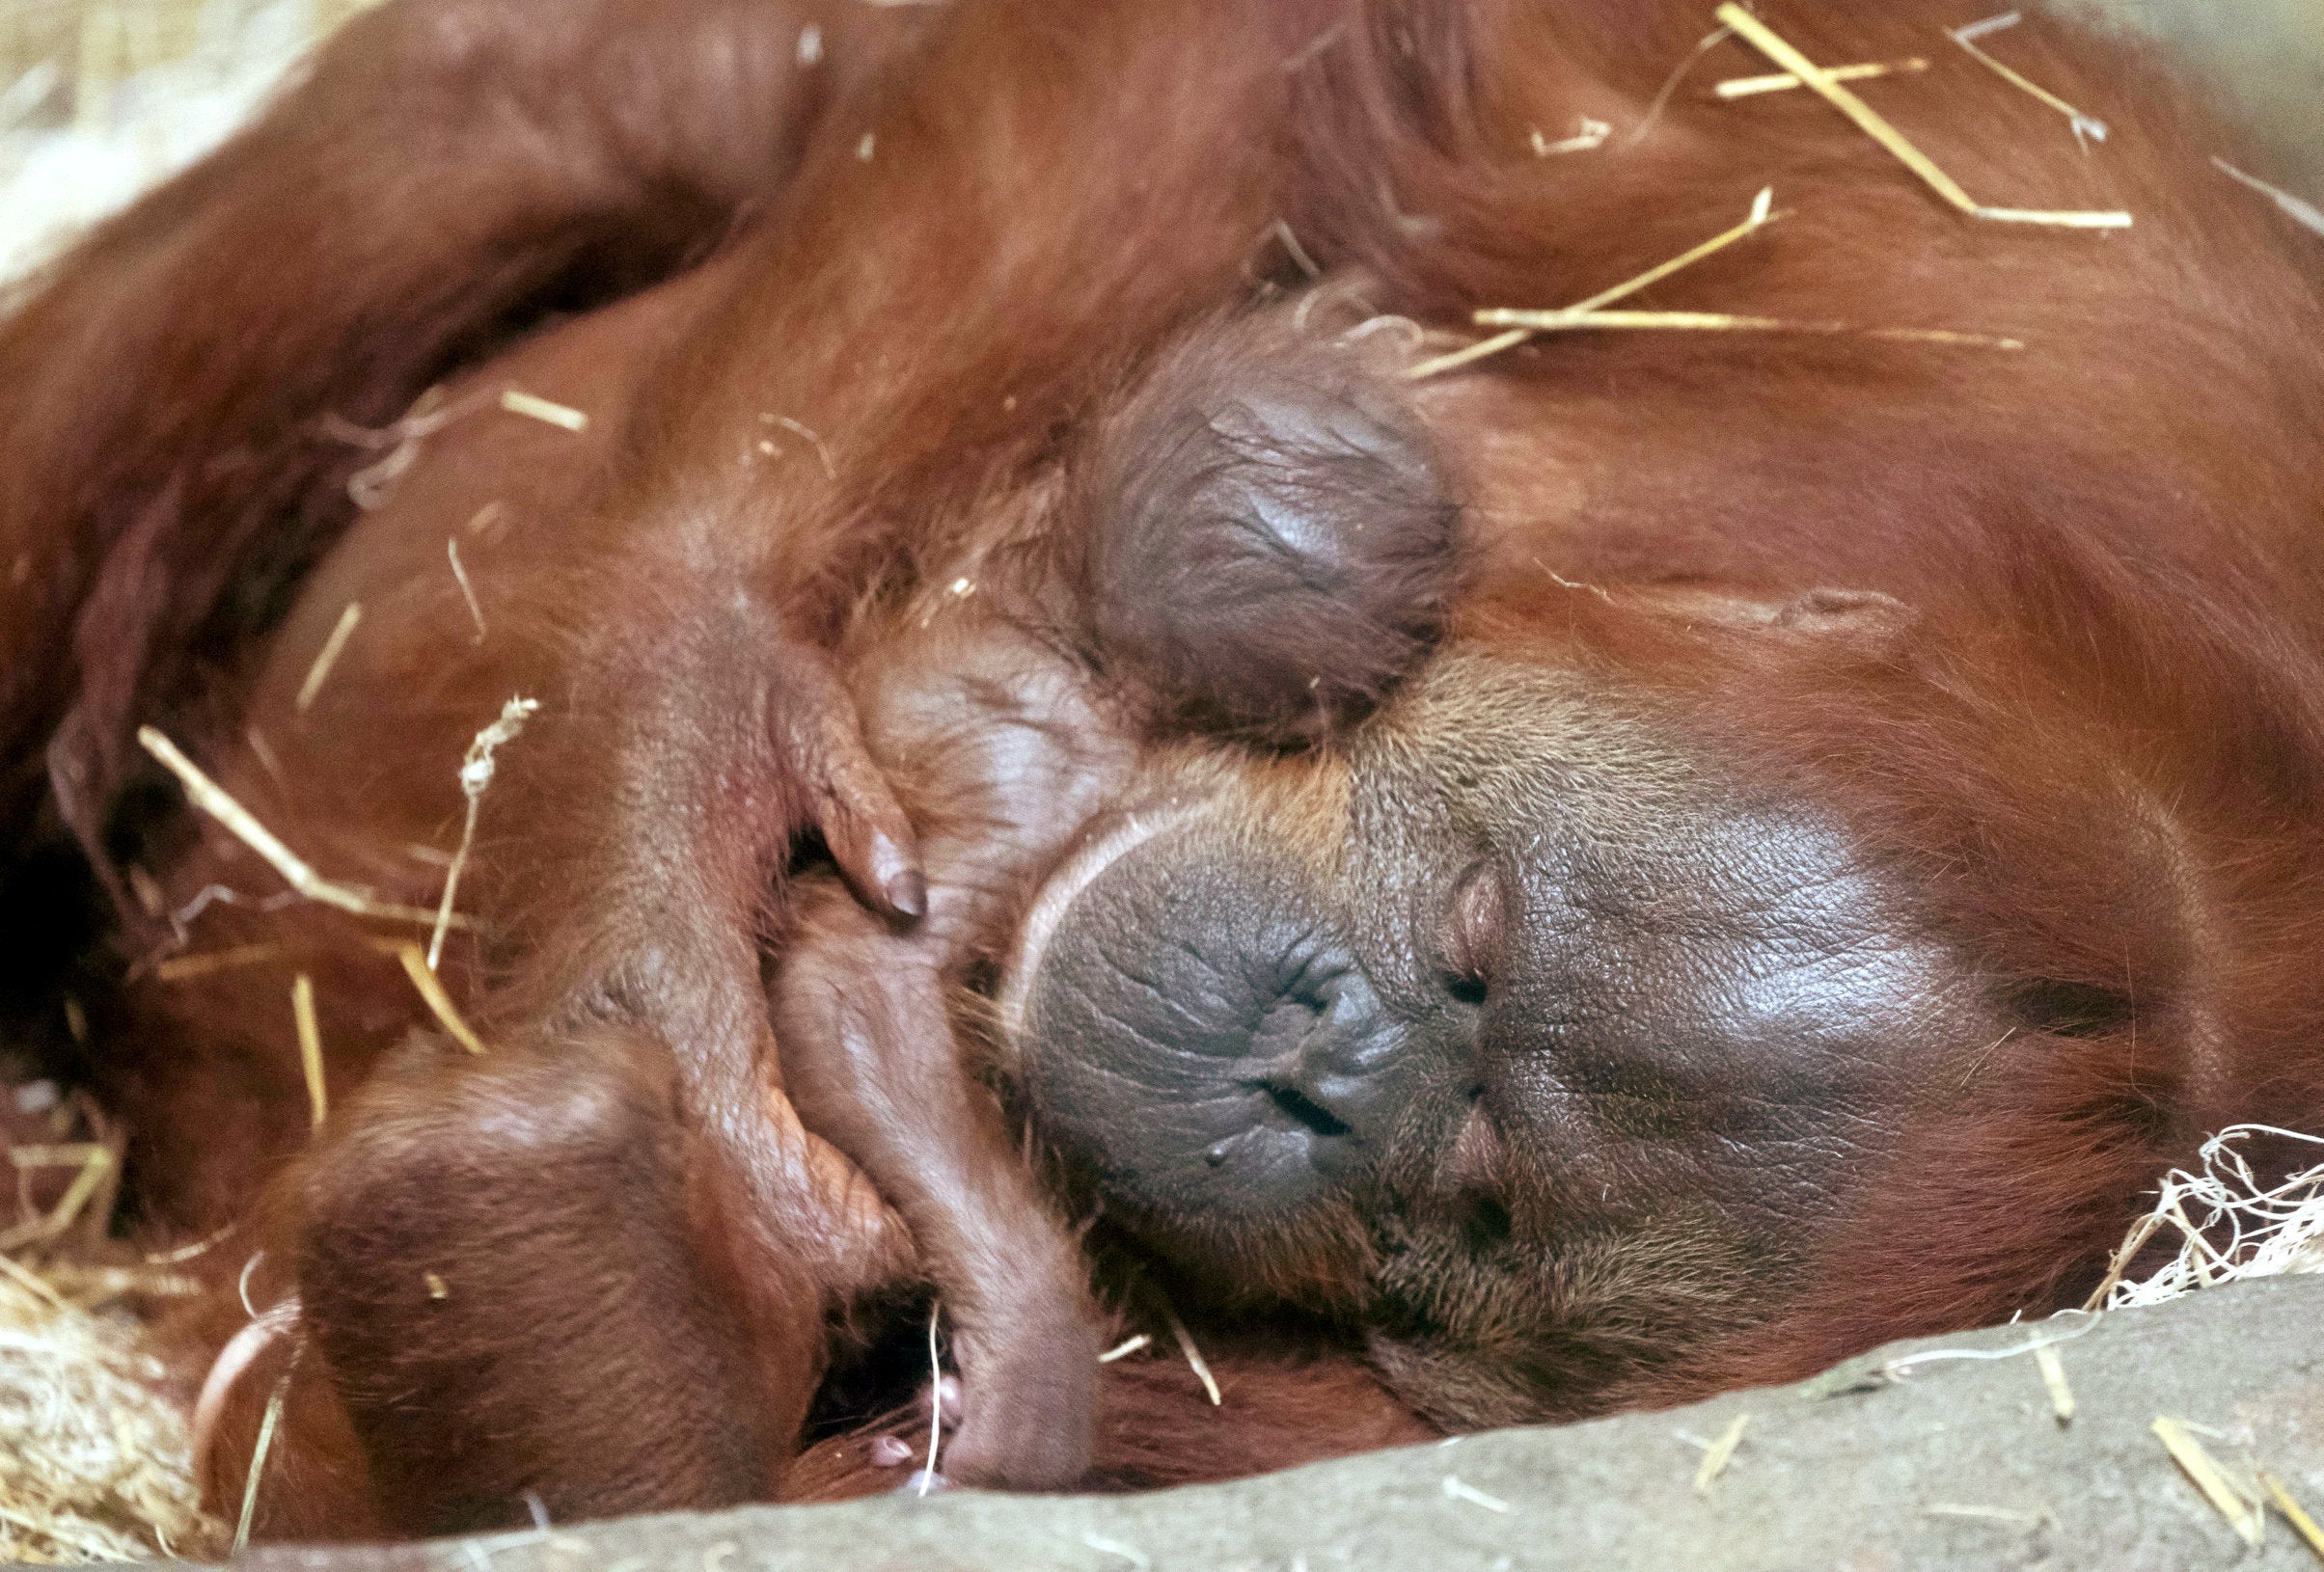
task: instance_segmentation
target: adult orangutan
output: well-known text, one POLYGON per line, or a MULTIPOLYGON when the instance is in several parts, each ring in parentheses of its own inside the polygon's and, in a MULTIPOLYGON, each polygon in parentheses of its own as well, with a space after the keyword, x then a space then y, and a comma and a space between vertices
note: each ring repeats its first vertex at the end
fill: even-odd
MULTIPOLYGON (((210 1227, 261 1184, 243 1285, 255 1325, 230 1343, 204 1394, 214 1489, 237 1500, 259 1407, 287 1391, 260 1522, 271 1533, 429 1531, 839 1489, 877 1374, 852 1354, 933 1299, 962 1372, 944 1473, 1020 1488, 1206 1477, 1463 1427, 1664 1401, 1800 1372, 1888 1338, 2075 1302, 2092 1287, 2140 1192, 2201 1135, 2228 1123, 2324 1124, 2324 265, 2311 242, 2209 167, 2220 132, 2145 61, 2041 22, 2011 38, 2020 68, 2112 127, 2086 153, 2052 109, 1934 42, 1925 0, 1844 21, 1796 6, 1770 18, 1820 61, 1938 55, 1937 69, 1876 90, 1911 138, 1985 201, 2035 209, 2122 209, 2128 230, 2061 230, 1973 217, 1937 199, 1806 91, 1728 103, 1667 85, 1710 22, 1696 4, 959 0, 941 10, 761 0, 396 0, 367 16, 252 130, 67 257, 0 327, 0 532, 19 555, 5 651, 25 866, 70 832, 116 907, 83 1071, 131 1122, 141 1196, 156 1223, 210 1227), (1629 304, 1750 316, 1565 331, 1415 377, 1477 308, 1581 301, 1730 226, 1771 185, 1781 214, 1629 304), (1229 1404, 1200 1424, 1149 1365, 1101 1386, 1098 1302, 1162 1288, 1230 1372, 1229 1404), (281 880, 220 824, 178 810, 130 739, 176 738, 347 910, 270 899, 281 880), (442 974, 484 1051, 453 1047, 396 961, 466 851, 442 974), (287 999, 312 979, 333 1111, 310 1143, 287 999), (471 772, 471 740, 517 694, 538 702, 493 772, 471 772)), ((246 1318, 223 1290, 205 1352, 246 1318)))

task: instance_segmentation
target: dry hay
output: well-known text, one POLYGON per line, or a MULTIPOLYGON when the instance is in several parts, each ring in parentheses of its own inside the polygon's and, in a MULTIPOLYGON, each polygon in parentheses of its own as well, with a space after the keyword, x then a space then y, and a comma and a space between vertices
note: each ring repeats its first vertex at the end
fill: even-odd
POLYGON ((206 151, 251 115, 322 34, 371 0, 0 0, 0 285, 20 277, 59 251, 73 235, 206 151))
POLYGON ((80 1096, 60 1098, 52 1082, 12 1087, 0 1079, 0 1178, 14 1178, 14 1196, 0 1231, 0 1560, 55 1561, 143 1559, 160 1554, 203 1555, 223 1548, 218 1527, 200 1512, 183 1409, 173 1397, 135 1306, 193 1293, 197 1286, 161 1261, 146 1263, 110 1236, 122 1133, 80 1096))
POLYGON ((225 1544, 221 1526, 202 1513, 191 1470, 185 1414, 159 1392, 163 1371, 137 1318, 123 1310, 92 1313, 28 1277, 0 1272, 0 1559, 41 1562, 149 1559, 155 1556, 213 1555, 225 1544))
POLYGON ((2261 1277, 2324 1272, 2324 1161, 2267 1180, 2256 1175, 2239 1147, 2254 1136, 2308 1144, 2324 1160, 2324 1138, 2257 1125, 2238 1125, 2220 1131, 2199 1150, 2200 1172, 2174 1169, 2162 1177, 2154 1206, 2129 1232, 2088 1308, 2112 1309, 2164 1303, 2200 1287, 2261 1277), (2176 1254, 2142 1280, 2126 1277, 2132 1262, 2168 1229, 2179 1237, 2176 1254))

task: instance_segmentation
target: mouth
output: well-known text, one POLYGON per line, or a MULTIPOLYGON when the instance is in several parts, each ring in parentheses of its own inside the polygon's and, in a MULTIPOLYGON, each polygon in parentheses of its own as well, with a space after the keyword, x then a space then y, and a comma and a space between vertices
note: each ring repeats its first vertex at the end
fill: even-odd
POLYGON ((1044 956, 1074 902, 1116 862, 1149 841, 1188 823, 1211 803, 1209 796, 1174 796, 1113 811, 1095 820, 1043 883, 1018 930, 1004 963, 997 1002, 1000 1025, 999 1069, 1011 1076, 1021 1072, 1026 1000, 1044 956))
POLYGON ((1285 849, 1212 824, 1218 799, 1211 794, 1156 800, 1091 827, 1037 892, 997 990, 998 1070, 1017 1085, 1041 1139, 1081 1168, 1125 1215, 1174 1228, 1189 1219, 1260 1225, 1344 1197, 1378 1159, 1415 1064, 1405 1024, 1386 1008, 1326 911, 1304 862, 1285 849))

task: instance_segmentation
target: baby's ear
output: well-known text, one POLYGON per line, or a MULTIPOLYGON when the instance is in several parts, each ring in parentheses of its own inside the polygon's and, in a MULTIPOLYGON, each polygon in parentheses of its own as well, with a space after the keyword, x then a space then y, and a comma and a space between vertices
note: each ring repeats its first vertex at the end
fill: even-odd
POLYGON ((1152 699, 1160 719, 1282 743, 1315 742, 1362 718, 1438 637, 1455 571, 1458 511, 1439 475, 1424 427, 1395 382, 1358 352, 1269 319, 1244 319, 1202 329, 1173 347, 1100 425, 1080 468, 1089 628, 1101 664, 1152 699))

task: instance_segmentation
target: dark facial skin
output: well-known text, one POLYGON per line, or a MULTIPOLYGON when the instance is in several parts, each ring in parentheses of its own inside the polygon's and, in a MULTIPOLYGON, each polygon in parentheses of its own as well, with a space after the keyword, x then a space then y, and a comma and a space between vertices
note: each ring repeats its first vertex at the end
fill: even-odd
MULTIPOLYGON (((2012 1020, 1891 873, 1817 800, 1758 780, 1646 683, 1597 676, 1537 629, 1514 649, 1475 637, 1431 648, 1462 557, 1448 495, 1388 373, 1344 344, 1260 316, 1202 333, 1162 360, 1031 508, 1081 510, 1088 543, 1010 585, 988 567, 965 602, 945 573, 872 636, 853 686, 869 750, 920 828, 931 906, 919 924, 885 922, 831 881, 805 897, 774 998, 787 1091, 905 1216, 959 1342, 970 1397, 957 1466, 1029 1480, 1070 1479, 1085 1454, 1093 1318, 1074 1233, 1035 1185, 964 1043, 991 1042, 997 1078, 1080 1196, 1222 1304, 1286 1300, 1362 1327, 1375 1365, 1417 1413, 1456 1427, 1587 1413, 1704 1346, 1780 1317, 1944 1071, 2008 1033, 2012 1020), (951 1019, 965 989, 997 975, 997 1024, 951 1019)), ((1815 592, 1784 605, 1654 591, 1627 598, 1642 619, 1736 621, 1779 641, 1867 647, 1894 635, 1895 602, 1815 592)))
POLYGON ((1741 792, 1572 673, 1451 650, 1337 756, 1157 789, 1145 830, 1104 834, 1054 877, 1025 931, 1003 996, 1010 1060, 1038 1131, 1091 1177, 1113 1218, 1210 1280, 1361 1298, 1379 1361, 1408 1399, 1443 1423, 1510 1423, 1581 1411, 1617 1365, 1682 1356, 1685 1336, 1732 1328, 1767 1312, 1884 1149, 1930 1069, 2003 1029, 1959 960, 1917 929, 1910 908, 1814 808, 1741 792))
MULTIPOLYGON (((1098 1349, 1078 1239, 1047 1203, 953 1037, 947 1001, 978 962, 997 960, 1036 883, 1100 818, 1144 797, 1154 779, 1202 768, 1148 741, 1191 724, 1225 736, 1213 773, 1279 746, 1344 733, 1430 647, 1456 564, 1456 513, 1400 390, 1370 354, 1271 314, 1212 325, 1171 348, 1104 418, 1053 485, 1036 489, 1029 510, 1048 538, 1009 567, 1006 545, 932 581, 873 640, 852 675, 867 752, 912 810, 927 882, 926 911, 909 924, 883 919, 831 879, 804 892, 771 1002, 786 1091, 804 1120, 852 1158, 905 1219, 951 1328, 966 1380, 966 1415, 950 1466, 964 1478, 1039 1487, 1069 1484, 1088 1468, 1098 1349)), ((1264 1197, 1230 1166, 1227 1191, 1264 1197)))
MULTIPOLYGON (((805 894, 773 1000, 788 1095, 904 1214, 958 1340, 971 1398, 958 1466, 1069 1479, 1086 1453, 1093 1320, 1074 1235, 1035 1185, 962 1043, 994 1040, 998 1071, 1037 1135, 1111 1221, 1230 1301, 1280 1296, 1365 1325, 1375 1362, 1420 1413, 1457 1426, 1584 1412, 1602 1387, 1775 1313, 1904 1122, 1930 1072, 2007 1029, 1970 972, 1826 811, 1744 778, 1653 701, 1539 655, 1455 642, 1417 662, 1460 554, 1425 460, 1385 380, 1326 340, 1287 339, 1263 318, 1203 337, 1167 362, 1109 423, 1070 505, 1093 509, 1092 549, 1052 569, 1095 606, 1081 647, 1038 615, 1046 580, 1019 587, 1021 615, 935 583, 883 630, 853 684, 868 749, 919 825, 931 895, 918 924, 885 922, 830 881, 805 894), (998 1028, 954 1032, 953 1001, 997 972, 998 1028), (1228 685, 1263 650, 1272 685, 1228 685), (1108 476, 1180 474, 1171 495, 1108 476)), ((1835 637, 1818 609, 1736 613, 1835 637)))

